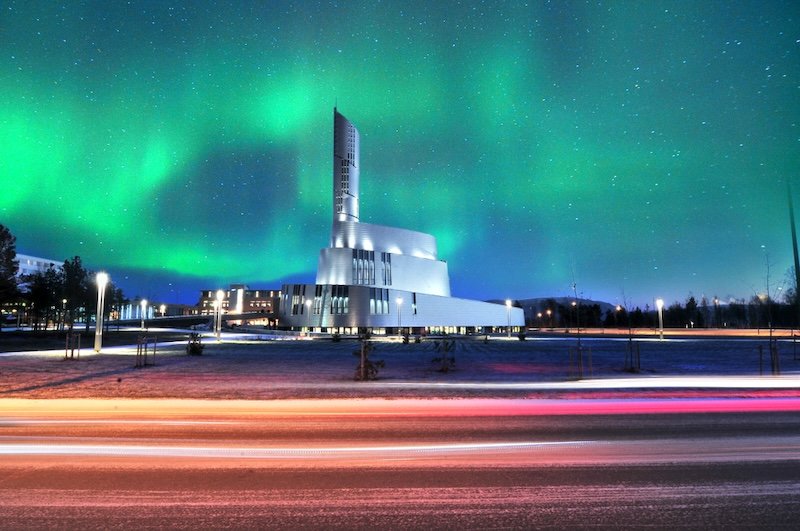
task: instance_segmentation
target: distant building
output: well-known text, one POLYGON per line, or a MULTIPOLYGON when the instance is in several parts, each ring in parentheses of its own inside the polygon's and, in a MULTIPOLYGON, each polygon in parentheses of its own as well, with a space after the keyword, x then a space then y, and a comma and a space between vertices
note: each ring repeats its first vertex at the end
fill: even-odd
POLYGON ((487 327, 521 327, 525 325, 522 309, 509 306, 451 297, 447 262, 438 259, 436 239, 431 235, 404 229, 360 222, 359 206, 360 162, 360 139, 358 130, 334 108, 333 157, 333 217, 330 246, 320 250, 315 284, 289 284, 283 286, 280 313, 280 326, 334 330, 353 333, 361 329, 370 329, 376 332, 405 328, 462 333, 487 327))
POLYGON ((19 263, 18 277, 38 273, 42 273, 51 267, 60 270, 63 266, 64 261, 50 259, 21 254, 17 253, 16 258, 19 263))
MULTIPOLYGON (((19 267, 16 277, 18 282, 18 286, 20 290, 25 291, 29 286, 22 280, 25 276, 45 272, 52 266, 55 270, 60 270, 63 266, 63 261, 56 260, 17 253, 16 257, 19 267)), ((16 300, 7 302, 0 308, 0 312, 4 321, 20 324, 26 319, 27 302, 23 299, 18 297, 16 300)))
MULTIPOLYGON (((233 284, 227 289, 223 289, 222 310, 223 314, 236 314, 261 313, 265 315, 265 320, 274 325, 277 317, 277 310, 281 294, 280 290, 260 289, 250 289, 246 284, 233 284)), ((195 313, 201 315, 213 315, 217 302, 217 290, 201 290, 195 313)))

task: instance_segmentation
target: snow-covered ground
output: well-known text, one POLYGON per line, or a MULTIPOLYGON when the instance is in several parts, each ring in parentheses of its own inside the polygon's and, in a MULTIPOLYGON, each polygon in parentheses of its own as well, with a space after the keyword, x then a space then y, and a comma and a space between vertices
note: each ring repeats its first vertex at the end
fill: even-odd
POLYGON ((779 341, 781 375, 773 375, 766 339, 638 339, 632 344, 638 348, 641 371, 626 371, 627 339, 582 338, 582 374, 575 337, 564 338, 506 339, 456 339, 453 367, 442 373, 436 340, 428 339, 419 344, 379 340, 370 358, 386 362, 376 382, 354 382, 359 342, 352 340, 276 340, 263 336, 255 341, 244 335, 226 335, 220 343, 206 337, 202 356, 187 356, 184 343, 158 344, 155 365, 135 369, 136 346, 104 348, 100 355, 85 347, 77 359, 64 360, 64 350, 0 354, 0 398, 178 398, 247 399, 407 397, 569 397, 627 393, 672 396, 693 396, 697 394, 779 396, 800 397, 800 352, 790 340, 779 341))

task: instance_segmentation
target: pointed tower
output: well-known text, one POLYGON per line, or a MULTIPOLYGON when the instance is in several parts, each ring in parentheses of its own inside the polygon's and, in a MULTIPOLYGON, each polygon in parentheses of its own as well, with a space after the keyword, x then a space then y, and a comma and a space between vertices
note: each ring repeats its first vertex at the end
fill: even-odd
POLYGON ((344 221, 359 222, 359 166, 360 142, 358 130, 342 115, 334 107, 334 134, 333 157, 333 205, 334 221, 344 221))

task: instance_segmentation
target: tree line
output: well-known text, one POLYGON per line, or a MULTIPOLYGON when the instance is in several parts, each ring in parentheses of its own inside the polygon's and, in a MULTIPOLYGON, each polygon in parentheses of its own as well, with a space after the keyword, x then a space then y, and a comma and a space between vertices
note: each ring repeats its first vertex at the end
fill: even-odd
MULTIPOLYGON (((88 331, 91 318, 97 312, 97 286, 94 280, 96 273, 85 268, 79 255, 65 261, 59 269, 51 264, 47 269, 19 277, 19 263, 16 257, 16 238, 7 227, 0 224, 0 307, 3 311, 3 317, 0 321, 1 327, 7 315, 12 315, 15 309, 18 315, 23 314, 35 330, 46 328, 51 324, 60 329, 73 329, 76 323, 83 323, 88 331)), ((109 282, 106 291, 104 309, 106 313, 112 313, 128 302, 121 290, 109 282)))
MULTIPOLYGON (((667 328, 797 328, 800 321, 793 288, 784 292, 783 300, 779 301, 764 295, 754 295, 749 299, 733 299, 725 302, 716 297, 701 297, 699 302, 691 293, 683 303, 676 301, 662 309, 663 325, 667 328)), ((649 306, 629 308, 619 306, 603 311, 599 303, 587 304, 576 301, 564 303, 551 298, 543 301, 526 313, 527 326, 537 328, 655 328, 659 327, 658 310, 649 306)))

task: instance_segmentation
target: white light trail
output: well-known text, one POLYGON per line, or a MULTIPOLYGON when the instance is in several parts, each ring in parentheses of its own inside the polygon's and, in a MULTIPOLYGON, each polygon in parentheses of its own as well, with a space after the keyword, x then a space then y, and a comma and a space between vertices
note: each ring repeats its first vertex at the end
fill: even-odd
POLYGON ((698 389, 800 389, 800 376, 792 375, 790 376, 742 377, 737 376, 657 377, 635 378, 607 378, 572 381, 540 382, 420 382, 414 381, 396 382, 377 382, 381 386, 424 388, 451 388, 517 390, 565 390, 598 389, 614 390, 625 389, 681 388, 698 389))
POLYGON ((127 445, 64 445, 42 444, 0 444, 0 455, 71 455, 125 457, 181 457, 204 458, 254 458, 259 459, 362 457, 374 457, 388 454, 394 457, 406 455, 435 454, 470 454, 491 451, 533 450, 557 447, 579 447, 596 444, 596 441, 577 441, 522 442, 508 442, 382 446, 327 447, 298 448, 195 447, 127 445))

